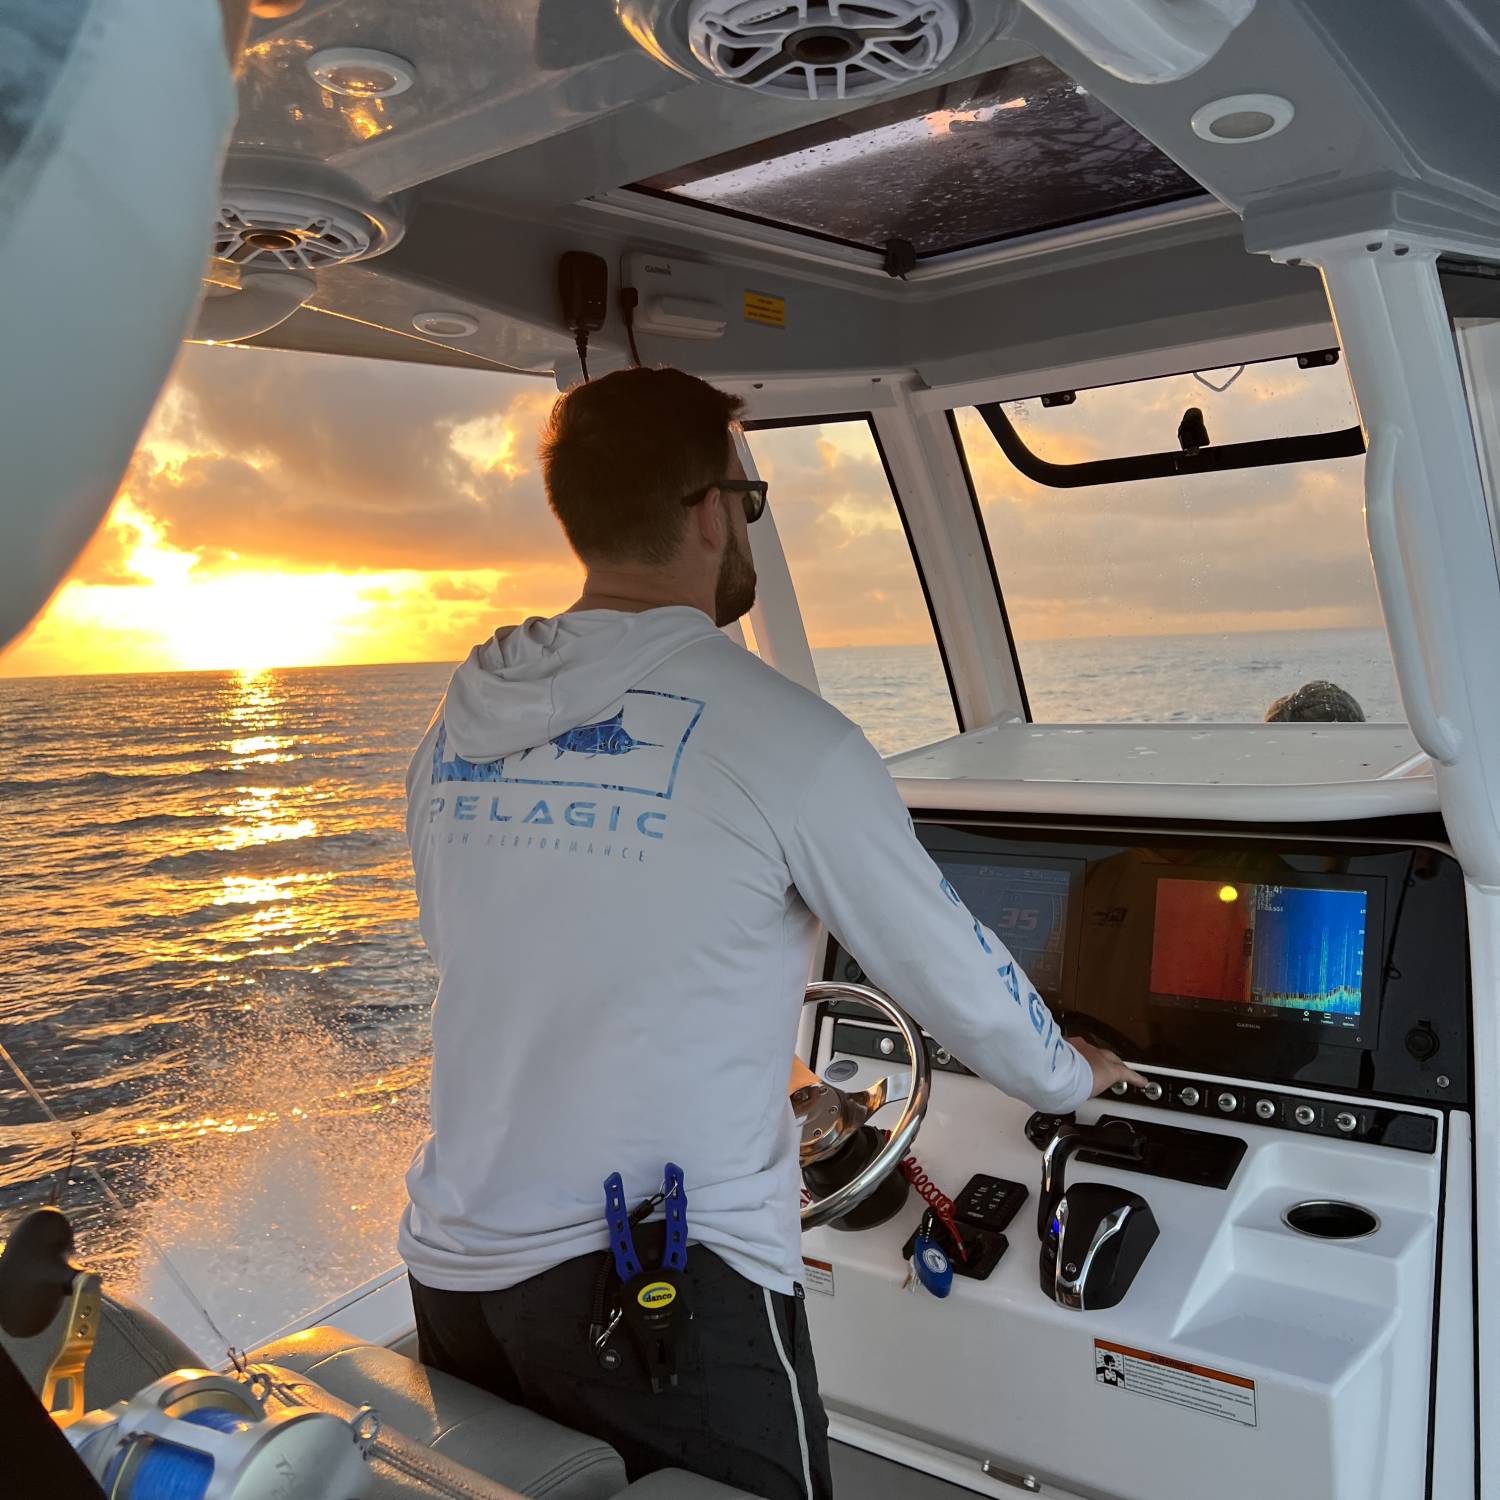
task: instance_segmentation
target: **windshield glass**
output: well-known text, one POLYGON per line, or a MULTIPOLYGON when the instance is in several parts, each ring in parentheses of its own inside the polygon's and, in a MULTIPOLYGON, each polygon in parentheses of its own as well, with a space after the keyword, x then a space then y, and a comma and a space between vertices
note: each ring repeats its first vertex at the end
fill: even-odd
MULTIPOLYGON (((1003 452, 978 409, 954 413, 1014 636, 1032 718, 1039 722, 1261 722, 1278 702, 1310 684, 1332 683, 1338 694, 1317 687, 1279 710, 1294 716, 1349 714, 1346 698, 1371 722, 1404 719, 1377 600, 1363 521, 1363 456, 1359 453, 1149 478, 1056 486, 1027 476, 1003 452)), ((1074 406, 1044 407, 1039 399, 1005 404, 1030 449, 1042 448, 1052 462, 1071 464, 1153 451, 1166 435, 1172 449, 1186 400, 1200 409, 1212 445, 1300 434, 1336 434, 1355 420, 1342 365, 1304 369, 1292 358, 1252 367, 1218 394, 1184 374, 1081 392, 1074 406)))
POLYGON ((771 483, 771 504, 810 642, 820 693, 855 722, 882 754, 889 755, 953 735, 958 728, 953 698, 924 590, 872 424, 863 417, 761 426, 747 434, 758 472, 771 483))

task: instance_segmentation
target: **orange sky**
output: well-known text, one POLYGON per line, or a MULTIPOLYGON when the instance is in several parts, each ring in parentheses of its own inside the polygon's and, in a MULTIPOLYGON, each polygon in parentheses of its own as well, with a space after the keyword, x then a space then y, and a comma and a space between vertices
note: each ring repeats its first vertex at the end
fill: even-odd
MULTIPOLYGON (((498 624, 562 608, 576 596, 580 573, 543 499, 535 453, 537 429, 554 395, 550 380, 251 349, 186 347, 109 518, 39 622, 0 658, 0 676, 457 659, 498 624)), ((1359 460, 1086 490, 1042 489, 1015 474, 977 418, 966 412, 959 421, 1014 629, 1024 638, 1378 625, 1360 512, 1359 460)), ((932 641, 926 608, 868 426, 854 422, 752 434, 814 646, 932 641)), ((1203 407, 1215 442, 1346 425, 1354 419, 1342 370, 1300 372, 1254 366, 1222 397, 1185 377, 1081 394, 1074 408, 1016 410, 1016 420, 1036 450, 1055 461, 1171 447, 1184 405, 1203 407)))

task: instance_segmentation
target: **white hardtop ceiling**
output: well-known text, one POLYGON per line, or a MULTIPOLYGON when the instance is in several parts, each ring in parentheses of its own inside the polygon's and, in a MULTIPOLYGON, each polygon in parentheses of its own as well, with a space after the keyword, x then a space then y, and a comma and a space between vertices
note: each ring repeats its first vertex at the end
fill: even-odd
MULTIPOLYGON (((646 53, 618 21, 612 0, 447 0, 437 8, 379 0, 312 0, 286 20, 256 22, 241 84, 242 110, 225 180, 281 181, 291 191, 336 180, 404 225, 404 238, 378 257, 321 270, 309 305, 259 342, 281 346, 549 371, 572 347, 556 321, 555 261, 565 248, 594 249, 615 267, 629 250, 678 253, 781 279, 806 315, 780 339, 742 338, 683 348, 684 362, 706 372, 770 375, 933 366, 980 374, 1015 311, 1057 325, 1051 343, 1071 337, 1069 307, 1087 304, 1106 330, 1133 323, 1144 348, 1158 340, 1150 325, 1180 288, 1185 312, 1214 317, 1222 329, 1261 329, 1326 317, 1316 277, 1246 254, 1241 229, 1255 248, 1369 221, 1452 226, 1500 245, 1500 166, 1483 127, 1500 105, 1500 20, 1473 0, 1382 0, 1378 27, 1363 0, 1261 0, 1214 58, 1176 83, 1129 84, 1095 66, 1018 3, 997 3, 997 34, 957 64, 903 91, 911 95, 1043 57, 1215 196, 1101 222, 1105 235, 1067 230, 890 281, 879 254, 729 220, 702 205, 664 202, 621 190, 869 106, 793 103, 682 75, 646 53), (375 47, 411 64, 413 87, 391 99, 339 99, 322 91, 306 69, 316 51, 341 46, 375 47), (1198 139, 1188 121, 1208 99, 1271 90, 1294 104, 1295 120, 1272 140, 1230 147, 1198 139), (417 334, 411 319, 434 306, 464 313, 480 325, 463 339, 417 334), (904 320, 890 315, 903 304, 940 309, 904 320)), ((623 332, 614 315, 597 341, 623 358, 623 332)))

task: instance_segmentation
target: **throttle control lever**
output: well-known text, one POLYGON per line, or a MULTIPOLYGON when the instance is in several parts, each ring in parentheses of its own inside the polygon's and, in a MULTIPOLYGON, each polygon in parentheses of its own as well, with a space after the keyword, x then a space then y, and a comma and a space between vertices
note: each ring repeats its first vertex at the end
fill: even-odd
POLYGON ((1083 1183, 1065 1191, 1063 1180, 1067 1158, 1084 1148, 1099 1157, 1135 1162, 1142 1160, 1147 1140, 1127 1120, 1089 1126, 1061 1124, 1044 1147, 1038 1230, 1040 1242, 1039 1277, 1042 1291, 1061 1307, 1090 1311, 1116 1306, 1129 1290, 1160 1230, 1148 1203, 1139 1195, 1107 1184, 1083 1183))
POLYGON ((1067 1161, 1079 1150, 1090 1150, 1100 1155, 1128 1161, 1142 1160, 1146 1144, 1144 1139, 1127 1121, 1115 1121, 1108 1125, 1059 1124, 1043 1148, 1041 1189, 1038 1205, 1037 1231, 1039 1239, 1045 1241, 1059 1201, 1064 1193, 1064 1180, 1067 1161))

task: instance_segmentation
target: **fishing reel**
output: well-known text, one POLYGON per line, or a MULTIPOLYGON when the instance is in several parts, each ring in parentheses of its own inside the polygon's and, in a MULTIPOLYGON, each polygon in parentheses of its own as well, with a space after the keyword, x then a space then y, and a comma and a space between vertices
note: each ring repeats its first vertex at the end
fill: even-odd
POLYGON ((378 1431, 378 1419, 366 1408, 349 1420, 302 1406, 268 1410, 266 1399, 275 1389, 271 1376, 253 1371, 240 1377, 183 1369, 157 1381, 126 1402, 88 1414, 66 1428, 66 1435, 109 1500, 359 1500, 369 1486, 364 1452, 378 1431))
MULTIPOLYGON (((379 1430, 378 1416, 366 1407, 347 1419, 303 1404, 266 1369, 244 1369, 228 1375, 183 1368, 156 1381, 127 1401, 86 1414, 82 1376, 101 1321, 100 1278, 72 1264, 73 1232, 65 1216, 54 1208, 43 1208, 19 1224, 0 1254, 0 1328, 15 1339, 36 1339, 51 1331, 40 1395, 42 1405, 108 1500, 362 1500, 371 1485, 365 1457, 379 1430)), ((36 1416, 45 1432, 48 1419, 38 1410, 36 1416)))

